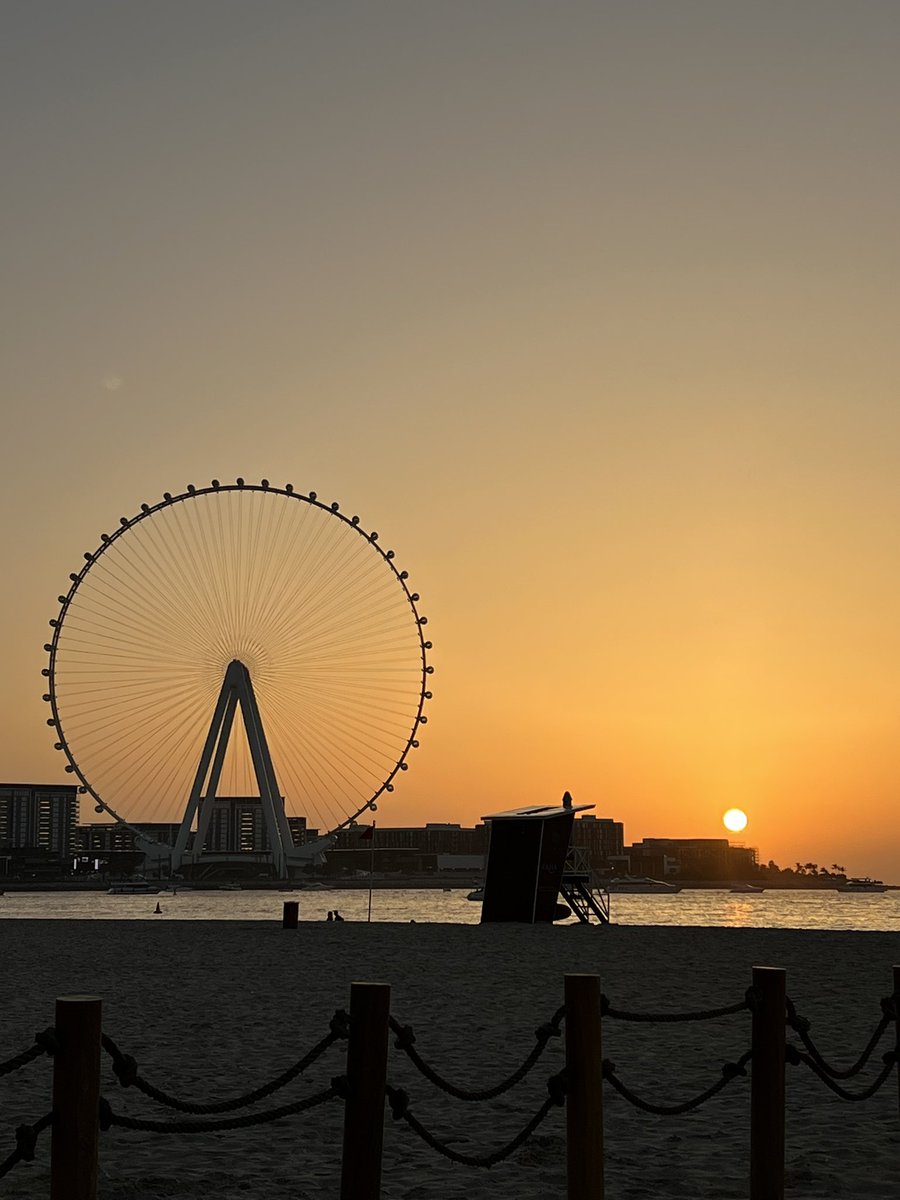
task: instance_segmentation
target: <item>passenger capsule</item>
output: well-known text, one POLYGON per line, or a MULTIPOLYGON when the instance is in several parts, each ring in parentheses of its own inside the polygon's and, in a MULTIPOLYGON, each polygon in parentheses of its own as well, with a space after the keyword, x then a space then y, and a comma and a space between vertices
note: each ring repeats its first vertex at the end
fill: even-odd
POLYGON ((292 494, 294 489, 292 483, 286 483, 285 486, 285 490, 288 494, 292 494))
POLYGON ((168 492, 164 492, 163 497, 166 502, 171 502, 172 498, 172 494, 168 492))
POLYGON ((261 486, 264 490, 269 488, 269 483, 268 479, 261 479, 261 486))
POLYGON ((119 519, 121 527, 127 526, 129 523, 128 517, 122 516, 119 519))
POLYGON ((317 498, 317 493, 314 491, 310 491, 308 494, 309 498, 311 501, 315 501, 317 498))
POLYGON ((42 668, 41 673, 42 677, 49 678, 50 672, 48 668, 42 668))
POLYGON ((68 773, 74 773, 75 768, 71 764, 67 764, 64 769, 68 773))
POLYGON ((405 762, 403 762, 399 764, 400 769, 404 771, 408 770, 408 764, 405 762))
POLYGON ((373 542, 377 541, 379 536, 377 531, 372 531, 369 536, 371 541, 373 542))
POLYGON ((413 602, 419 602, 420 596, 417 592, 413 592, 410 597, 413 602))
POLYGON ((191 483, 187 483, 187 492, 192 495, 195 493, 195 486, 191 483))
POLYGON ((210 482, 212 487, 217 490, 220 488, 220 482, 218 479, 214 479, 210 482))
POLYGON ((330 506, 331 510, 335 513, 339 511, 339 502, 332 502, 330 506))
POLYGON ((358 515, 354 515, 351 519, 351 523, 355 526, 359 524, 360 519, 358 515))
POLYGON ((434 673, 434 667, 430 665, 428 665, 425 669, 426 674, 430 675, 434 673))
POLYGON ((148 513, 151 507, 146 503, 142 503, 140 507, 143 513, 148 513))

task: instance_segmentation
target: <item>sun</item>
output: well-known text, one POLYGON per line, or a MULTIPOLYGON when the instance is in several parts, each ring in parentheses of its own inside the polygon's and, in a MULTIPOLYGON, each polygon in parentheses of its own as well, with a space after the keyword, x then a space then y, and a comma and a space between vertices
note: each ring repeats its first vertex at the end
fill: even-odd
POLYGON ((748 823, 748 818, 745 812, 740 809, 733 808, 726 811, 723 815, 722 820, 725 828, 732 832, 739 832, 745 829, 748 823))

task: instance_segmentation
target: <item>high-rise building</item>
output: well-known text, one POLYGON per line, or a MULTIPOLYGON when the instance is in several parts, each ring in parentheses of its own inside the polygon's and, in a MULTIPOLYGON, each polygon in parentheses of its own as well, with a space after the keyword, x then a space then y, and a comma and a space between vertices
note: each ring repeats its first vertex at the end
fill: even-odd
POLYGON ((70 855, 75 851, 75 833, 78 815, 78 790, 77 785, 0 784, 0 847, 15 849, 40 849, 58 855, 61 859, 70 855))

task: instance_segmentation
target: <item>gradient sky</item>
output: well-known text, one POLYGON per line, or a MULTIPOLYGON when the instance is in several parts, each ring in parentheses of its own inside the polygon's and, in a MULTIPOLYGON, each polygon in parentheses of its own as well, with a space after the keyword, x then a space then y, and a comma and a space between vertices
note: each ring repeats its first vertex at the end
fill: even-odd
POLYGON ((432 717, 409 771, 378 815, 383 824, 475 819, 497 809, 572 796, 625 823, 626 836, 723 836, 721 812, 737 804, 751 816, 745 840, 783 864, 811 860, 900 881, 899 359, 900 9, 888 0, 772 2, 304 2, 12 0, 0 16, 3 310, 0 314, 3 683, 0 692, 0 777, 50 782, 64 779, 40 698, 47 624, 69 574, 115 518, 190 481, 263 476, 338 499, 389 540, 420 594, 435 645, 432 717))

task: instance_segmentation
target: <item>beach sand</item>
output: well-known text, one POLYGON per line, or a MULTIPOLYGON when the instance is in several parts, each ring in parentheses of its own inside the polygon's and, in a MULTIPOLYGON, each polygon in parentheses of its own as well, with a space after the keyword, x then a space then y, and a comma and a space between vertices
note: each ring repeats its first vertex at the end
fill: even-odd
MULTIPOLYGON (((787 967, 789 992, 827 1058, 838 1066, 852 1063, 881 1015, 879 999, 892 991, 892 965, 900 960, 897 934, 655 927, 554 927, 302 923, 295 933, 273 922, 0 921, 0 1061, 30 1045, 35 1031, 52 1023, 56 995, 89 991, 104 998, 104 1028, 152 1082, 181 1097, 205 1102, 239 1094, 276 1076, 324 1035, 334 1009, 347 1006, 353 979, 391 983, 393 1015, 416 1028, 418 1052, 448 1078, 467 1087, 489 1086, 509 1073, 534 1046, 534 1030, 561 1005, 565 973, 598 973, 612 1004, 622 1009, 682 1011, 740 1001, 754 964, 787 967)), ((182 1200, 215 1194, 218 1200, 303 1200, 339 1196, 343 1107, 335 1102, 274 1124, 234 1132, 187 1136, 111 1130, 100 1137, 102 1200, 182 1200)), ((635 1111, 608 1087, 604 1088, 607 1198, 735 1199, 749 1195, 749 1079, 739 1078, 695 1113, 663 1118, 635 1111)), ((896 1200, 900 1195, 900 1124, 896 1078, 865 1104, 842 1103, 803 1067, 788 1067, 787 1196, 812 1200, 896 1200)), ((565 1113, 555 1108, 533 1138, 510 1159, 488 1171, 454 1165, 421 1143, 404 1123, 386 1117, 383 1186, 385 1200, 541 1200, 565 1197, 565 1113)), ((703 1090, 750 1045, 748 1013, 699 1024, 646 1026, 604 1021, 604 1050, 628 1085, 648 1099, 674 1104, 703 1090)), ((417 1119, 461 1152, 481 1154, 509 1140, 545 1100, 547 1077, 563 1065, 563 1039, 555 1039, 526 1081, 494 1102, 466 1105, 438 1093, 392 1045, 388 1079, 407 1090, 417 1119)), ((36 1119, 50 1108, 51 1065, 45 1058, 0 1081, 0 1159, 12 1149, 16 1124, 36 1119)), ((44 1134, 33 1164, 20 1164, 0 1184, 0 1195, 23 1200, 49 1196, 49 1134, 44 1134)), ((261 1108, 313 1094, 345 1069, 343 1042, 261 1108)), ((102 1090, 117 1111, 165 1120, 178 1117, 117 1084, 105 1060, 102 1090)), ((894 1039, 891 1030, 860 1080, 869 1082, 894 1039)))

